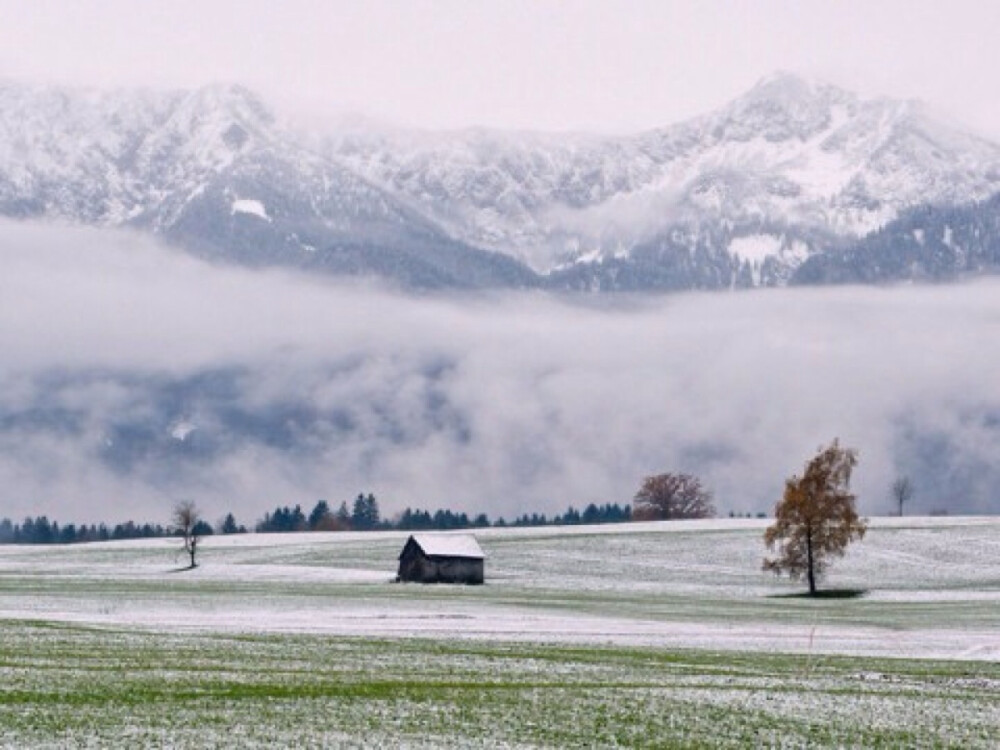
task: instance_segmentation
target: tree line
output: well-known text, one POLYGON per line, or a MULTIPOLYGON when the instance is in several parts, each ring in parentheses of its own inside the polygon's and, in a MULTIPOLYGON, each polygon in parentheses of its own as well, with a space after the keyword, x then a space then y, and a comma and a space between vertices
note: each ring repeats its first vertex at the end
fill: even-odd
MULTIPOLYGON (((383 518, 375 494, 360 493, 349 507, 345 501, 334 511, 326 500, 319 500, 308 513, 300 505, 278 506, 267 512, 252 528, 257 533, 301 532, 314 531, 385 530, 420 531, 473 529, 477 528, 620 523, 632 520, 632 507, 615 503, 602 505, 590 504, 581 511, 571 506, 562 514, 525 513, 508 521, 501 517, 492 520, 485 512, 473 515, 448 509, 427 510, 408 508, 392 518, 383 518)), ((61 524, 43 515, 16 522, 8 518, 0 519, 0 544, 53 544, 185 536, 185 528, 176 522, 166 525, 128 521, 117 524, 61 524)), ((247 533, 250 529, 240 523, 230 511, 215 527, 198 517, 186 531, 195 538, 217 534, 221 535, 247 533)))
MULTIPOLYGON (((36 517, 28 517, 18 524, 7 517, 0 519, 0 544, 53 544, 163 537, 172 535, 168 529, 159 524, 137 524, 131 521, 110 526, 106 524, 77 525, 72 523, 62 525, 44 515, 36 517)), ((207 532, 212 533, 209 526, 207 532)), ((207 530, 202 528, 203 533, 207 530)))
POLYGON ((307 515, 301 506, 280 506, 269 512, 255 525, 255 532, 262 533, 312 531, 377 530, 402 530, 407 531, 472 529, 476 528, 618 523, 632 520, 632 509, 629 505, 609 504, 599 505, 591 503, 581 511, 571 506, 564 513, 551 515, 527 512, 508 521, 503 517, 492 519, 485 513, 473 515, 448 509, 430 510, 407 508, 392 518, 382 518, 376 497, 370 494, 359 494, 350 508, 344 501, 335 512, 325 500, 320 500, 307 515))

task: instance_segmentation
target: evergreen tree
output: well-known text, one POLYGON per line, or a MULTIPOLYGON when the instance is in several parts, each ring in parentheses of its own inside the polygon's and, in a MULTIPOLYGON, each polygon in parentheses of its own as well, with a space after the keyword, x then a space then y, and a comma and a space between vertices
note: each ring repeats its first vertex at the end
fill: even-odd
POLYGON ((376 528, 381 524, 380 511, 376 498, 372 493, 369 493, 367 497, 367 510, 370 526, 370 528, 376 528))
POLYGON ((234 534, 239 533, 239 528, 232 512, 229 512, 225 517, 220 527, 220 533, 225 535, 228 534, 234 534))
POLYGON ((355 499, 353 506, 351 517, 351 524, 353 528, 360 530, 364 530, 368 528, 367 521, 367 503, 364 494, 359 493, 355 499))
POLYGON ((299 504, 296 504, 291 514, 289 521, 288 531, 301 531, 308 528, 308 523, 306 517, 299 504))
POLYGON ((333 518, 327 502, 321 499, 317 503, 309 515, 308 522, 309 529, 315 531, 315 530, 330 529, 333 518))
POLYGON ((376 528, 380 522, 380 514, 377 501, 374 495, 370 492, 366 497, 363 493, 359 493, 354 502, 353 511, 351 517, 351 524, 353 528, 361 530, 367 530, 376 528))

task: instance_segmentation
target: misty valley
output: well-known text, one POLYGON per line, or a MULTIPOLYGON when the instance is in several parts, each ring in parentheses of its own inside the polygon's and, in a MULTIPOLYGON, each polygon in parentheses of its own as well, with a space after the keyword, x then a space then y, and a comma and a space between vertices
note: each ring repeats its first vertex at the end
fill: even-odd
POLYGON ((427 506, 507 516, 630 500, 640 478, 660 470, 684 470, 700 476, 714 489, 720 512, 770 512, 790 469, 788 459, 837 435, 862 452, 856 480, 862 511, 875 515, 891 511, 887 488, 896 475, 909 475, 920 488, 913 512, 958 514, 996 512, 997 451, 1000 440, 1000 396, 988 342, 997 333, 996 284, 987 280, 959 285, 590 298, 519 292, 476 298, 454 293, 426 296, 275 271, 210 266, 136 237, 8 225, 3 325, 6 351, 0 406, 0 477, 12 488, 6 514, 14 518, 43 511, 61 519, 80 521, 157 520, 177 497, 195 497, 211 515, 231 510, 251 524, 273 505, 349 500, 359 491, 375 491, 387 513, 427 506))

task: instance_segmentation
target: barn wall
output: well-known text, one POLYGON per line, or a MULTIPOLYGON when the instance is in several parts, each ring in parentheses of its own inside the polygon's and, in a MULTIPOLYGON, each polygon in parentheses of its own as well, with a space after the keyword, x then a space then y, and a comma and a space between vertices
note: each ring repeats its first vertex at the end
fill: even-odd
POLYGON ((414 545, 410 544, 405 548, 400 560, 398 572, 398 578, 402 581, 424 582, 427 573, 425 569, 427 560, 420 550, 414 545))
POLYGON ((437 570, 437 580, 441 582, 456 583, 481 584, 484 582, 484 567, 483 560, 464 558, 442 558, 433 562, 437 570))
POLYGON ((482 584, 484 580, 484 561, 480 559, 460 558, 428 558, 419 551, 406 549, 401 557, 398 573, 399 580, 426 583, 438 583, 482 584))

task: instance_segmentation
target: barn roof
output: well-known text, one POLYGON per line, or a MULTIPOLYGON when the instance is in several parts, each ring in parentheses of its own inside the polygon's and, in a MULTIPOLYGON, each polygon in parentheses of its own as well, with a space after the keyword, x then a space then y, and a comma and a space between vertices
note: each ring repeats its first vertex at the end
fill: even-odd
POLYGON ((477 559, 484 559, 485 556, 475 537, 469 534, 415 534, 411 536, 414 541, 427 556, 450 557, 455 557, 477 559))

